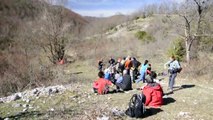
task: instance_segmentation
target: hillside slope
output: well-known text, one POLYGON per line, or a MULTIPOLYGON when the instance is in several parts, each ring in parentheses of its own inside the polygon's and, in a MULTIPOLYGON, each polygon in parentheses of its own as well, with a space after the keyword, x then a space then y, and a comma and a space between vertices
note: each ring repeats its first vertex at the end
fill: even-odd
MULTIPOLYGON (((0 87, 0 96, 6 95, 25 89, 26 86, 35 86, 31 84, 32 79, 37 80, 42 79, 40 70, 41 66, 46 65, 49 63, 47 56, 52 53, 44 51, 44 47, 48 47, 47 43, 53 42, 53 39, 62 40, 61 38, 66 39, 68 41, 67 45, 73 38, 73 36, 77 36, 88 23, 85 19, 78 14, 68 9, 61 6, 51 5, 43 1, 37 0, 1 0, 0 3, 0 67, 0 87), (54 34, 57 37, 53 37, 54 34), (72 35, 72 38, 68 37, 72 35)), ((49 76, 43 80, 43 82, 47 80, 49 76)), ((45 70, 41 72, 46 72, 49 70, 45 70)))
MULTIPOLYGON (((4 96, 10 95, 16 92, 24 97, 11 101, 5 101, 5 98, 0 99, 0 119, 28 119, 73 120, 97 120, 123 120, 134 119, 127 116, 124 113, 128 106, 129 100, 133 94, 142 92, 136 89, 146 84, 140 83, 133 83, 133 90, 127 92, 104 95, 97 95, 93 93, 92 84, 97 77, 97 61, 103 59, 106 66, 108 65, 108 60, 111 56, 116 59, 129 55, 137 58, 142 63, 147 58, 152 65, 152 69, 158 73, 166 71, 162 66, 168 60, 167 51, 171 44, 178 37, 177 30, 182 28, 176 28, 166 19, 165 15, 155 15, 145 18, 141 17, 114 24, 110 25, 106 24, 109 29, 102 29, 102 24, 94 24, 86 30, 90 32, 97 27, 98 28, 93 35, 83 39, 71 41, 66 49, 67 54, 74 54, 77 56, 74 62, 61 65, 49 65, 41 51, 41 47, 36 46, 32 41, 36 38, 39 38, 39 34, 30 38, 35 28, 45 25, 41 22, 41 26, 36 26, 36 21, 42 13, 43 9, 42 5, 46 6, 47 4, 34 1, 35 0, 18 0, 11 2, 13 0, 3 0, 0 4, 0 15, 4 15, 0 19, 0 44, 1 48, 0 55, 0 81, 1 93, 5 93, 4 96), (153 41, 144 42, 135 35, 139 32, 145 33, 153 37, 153 41), (21 30, 24 25, 31 27, 26 25, 34 25, 31 29, 21 30), (29 91, 34 94, 28 96, 29 91), (21 34, 26 32, 26 37, 22 38, 25 34, 21 34)), ((213 62, 205 56, 205 62, 198 64, 194 64, 200 68, 195 70, 194 65, 187 67, 181 62, 183 69, 182 73, 178 74, 174 94, 168 94, 164 96, 164 105, 157 109, 151 109, 150 114, 143 119, 149 120, 204 120, 213 120, 213 91, 212 76, 209 81, 205 78, 199 79, 207 74, 205 70, 210 70, 213 62)), ((76 26, 76 31, 81 32, 81 27, 91 21, 87 20, 63 7, 66 22, 73 22, 76 26)), ((163 79, 161 83, 165 94, 167 91, 168 76, 158 76, 163 79)), ((60 6, 48 6, 54 10, 62 9, 60 6)), ((112 24, 118 18, 113 18, 107 18, 106 22, 111 19, 112 24)), ((175 15, 171 17, 179 22, 175 15)), ((73 40, 71 34, 68 39, 73 40)), ((124 16, 117 16, 123 19, 124 16)), ((208 56, 213 56, 209 52, 208 56)))
MULTIPOLYGON (((105 95, 98 95, 94 94, 91 87, 92 82, 96 77, 96 68, 89 65, 85 63, 75 63, 75 64, 64 67, 63 68, 66 72, 67 75, 71 75, 77 71, 83 72, 76 75, 80 78, 77 83, 73 83, 69 85, 66 85, 67 90, 62 93, 58 93, 41 97, 31 98, 29 102, 27 102, 24 100, 19 100, 7 103, 0 103, 0 115, 2 118, 21 119, 48 119, 55 120, 60 119, 65 120, 69 119, 76 120, 80 119, 85 120, 91 119, 92 120, 101 119, 120 120, 133 119, 123 114, 127 108, 129 100, 133 94, 141 92, 135 89, 144 85, 143 83, 133 84, 133 90, 123 93, 117 93, 105 95), (76 68, 75 70, 69 68, 76 68)), ((181 77, 180 73, 176 81, 176 87, 173 94, 171 94, 164 96, 164 105, 156 110, 152 109, 150 115, 143 118, 146 120, 157 120, 161 119, 168 120, 174 119, 183 120, 201 120, 199 119, 207 120, 211 120, 212 116, 213 94, 212 84, 208 84, 204 82, 200 83, 196 81, 187 79, 181 77)), ((166 92, 168 76, 164 76, 165 79, 161 82, 165 94, 166 92)), ((162 78, 160 75, 159 78, 162 78)))

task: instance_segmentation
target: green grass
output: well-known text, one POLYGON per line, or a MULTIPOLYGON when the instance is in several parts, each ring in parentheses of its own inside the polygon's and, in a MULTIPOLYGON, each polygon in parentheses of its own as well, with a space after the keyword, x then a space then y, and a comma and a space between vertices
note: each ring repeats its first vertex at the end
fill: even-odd
MULTIPOLYGON (((142 84, 144 83, 134 84, 133 85, 134 90, 124 93, 120 93, 104 95, 97 95, 93 93, 92 88, 92 83, 96 78, 97 69, 87 62, 79 62, 66 66, 65 74, 71 74, 74 72, 83 72, 76 75, 83 79, 78 82, 72 84, 69 90, 62 94, 57 94, 53 96, 42 97, 38 99, 34 99, 29 103, 37 109, 28 110, 28 112, 23 113, 20 115, 16 114, 24 109, 22 107, 18 108, 13 108, 12 105, 16 103, 24 103, 21 101, 17 101, 9 103, 0 104, 0 116, 4 118, 5 117, 9 117, 21 119, 59 119, 71 119, 75 120, 80 119, 84 120, 91 119, 95 119, 102 114, 109 116, 111 120, 118 119, 133 119, 126 116, 119 117, 111 115, 111 110, 114 108, 124 111, 127 109, 128 104, 129 100, 134 93, 138 93, 142 92, 135 89, 144 85, 142 84), (54 111, 50 112, 53 107, 54 111)), ((180 120, 186 120, 191 119, 198 120, 200 119, 209 120, 213 119, 212 115, 213 105, 213 92, 212 85, 186 79, 181 78, 179 74, 176 80, 176 86, 187 85, 193 85, 195 86, 175 91, 173 94, 167 96, 174 100, 174 101, 165 105, 160 108, 162 111, 156 114, 149 116, 144 119, 148 120, 157 120, 162 119, 167 120, 171 120, 175 119, 180 120), (188 112, 188 115, 180 116, 180 112, 188 112)), ((167 92, 166 87, 167 89, 168 76, 161 82, 165 93, 167 92)))
POLYGON ((136 37, 144 43, 148 43, 153 42, 155 41, 154 37, 149 34, 145 31, 138 31, 135 33, 135 37, 136 37))

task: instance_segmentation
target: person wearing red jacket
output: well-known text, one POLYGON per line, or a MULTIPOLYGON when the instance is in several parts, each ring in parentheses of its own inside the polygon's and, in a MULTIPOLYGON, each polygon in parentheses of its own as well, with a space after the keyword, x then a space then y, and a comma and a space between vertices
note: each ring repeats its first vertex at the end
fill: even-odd
POLYGON ((109 91, 109 86, 113 85, 112 84, 112 82, 108 80, 104 79, 104 73, 101 71, 98 73, 99 79, 94 82, 93 85, 94 92, 100 94, 107 94, 109 91))
POLYGON ((160 84, 154 82, 153 79, 155 79, 157 76, 155 72, 151 72, 151 74, 147 76, 146 75, 147 85, 145 87, 144 86, 142 91, 145 96, 146 96, 146 100, 145 105, 151 107, 155 107, 153 108, 160 107, 163 103, 163 90, 160 84))

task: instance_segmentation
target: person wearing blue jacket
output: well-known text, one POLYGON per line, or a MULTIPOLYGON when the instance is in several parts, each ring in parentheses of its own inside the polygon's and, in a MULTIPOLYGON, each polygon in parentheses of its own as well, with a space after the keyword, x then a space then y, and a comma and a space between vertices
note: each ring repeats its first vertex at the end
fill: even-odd
POLYGON ((146 73, 148 66, 148 60, 145 60, 144 65, 143 63, 140 69, 140 76, 138 80, 136 80, 136 84, 137 83, 141 81, 143 81, 143 83, 145 83, 145 79, 146 73))

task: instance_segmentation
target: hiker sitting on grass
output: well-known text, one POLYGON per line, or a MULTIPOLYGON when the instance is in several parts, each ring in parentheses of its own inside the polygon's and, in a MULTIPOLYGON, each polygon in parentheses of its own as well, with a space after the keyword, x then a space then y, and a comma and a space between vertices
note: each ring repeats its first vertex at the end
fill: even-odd
POLYGON ((116 71, 116 74, 114 76, 114 80, 113 84, 114 84, 122 78, 122 74, 120 73, 118 72, 120 71, 116 71))
POLYGON ((156 79, 157 75, 156 73, 152 71, 151 74, 146 76, 147 85, 142 88, 142 93, 146 96, 146 100, 145 105, 151 107, 160 107, 163 103, 163 92, 162 88, 160 84, 154 82, 153 80, 156 79))
POLYGON ((108 68, 104 70, 104 79, 111 80, 111 76, 110 69, 108 68))
POLYGON ((94 92, 100 94, 107 94, 109 91, 109 86, 113 85, 111 81, 104 79, 104 73, 101 71, 98 73, 99 79, 94 82, 93 85, 94 92))
POLYGON ((117 89, 119 89, 119 88, 125 91, 130 90, 132 90, 132 84, 130 75, 128 75, 128 71, 126 70, 124 70, 123 73, 123 77, 120 77, 116 82, 117 89))

